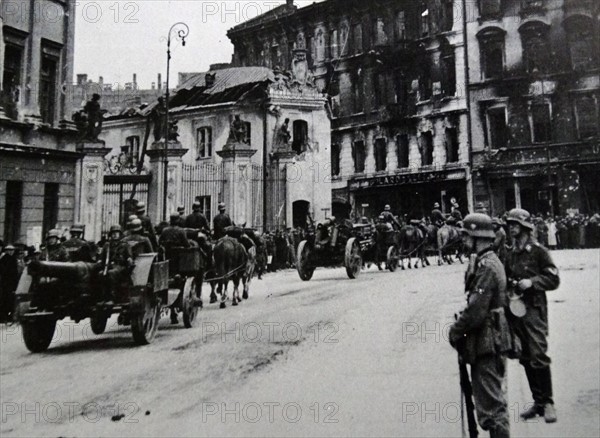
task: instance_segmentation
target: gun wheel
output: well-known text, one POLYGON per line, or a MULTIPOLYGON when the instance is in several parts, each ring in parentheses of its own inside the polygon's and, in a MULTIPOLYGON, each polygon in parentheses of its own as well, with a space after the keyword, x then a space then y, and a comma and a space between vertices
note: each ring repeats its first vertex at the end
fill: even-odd
POLYGON ((150 344, 153 340, 155 338, 158 326, 158 322, 160 318, 160 300, 149 296, 146 301, 145 310, 143 313, 132 315, 131 322, 131 328, 134 341, 139 345, 145 345, 150 344))
POLYGON ((182 290, 182 304, 183 320, 185 328, 193 328, 195 325, 199 308, 196 304, 197 296, 197 283, 195 277, 191 277, 186 280, 182 290))
POLYGON ((26 347, 33 353, 39 353, 47 350, 53 338, 56 325, 56 320, 40 319, 34 319, 34 320, 22 322, 22 334, 26 347))
POLYGON ((388 249, 387 254, 387 258, 386 265, 389 271, 393 272, 397 269, 399 257, 398 252, 395 246, 390 246, 388 249))
POLYGON ((361 251, 359 243, 356 238, 351 238, 346 242, 344 263, 347 275, 351 279, 356 279, 359 275, 361 271, 362 265, 362 258, 361 251))
POLYGON ((311 249, 306 239, 299 244, 297 252, 297 270, 300 277, 302 281, 309 281, 312 277, 314 273, 315 267, 311 266, 310 257, 311 253, 311 249))

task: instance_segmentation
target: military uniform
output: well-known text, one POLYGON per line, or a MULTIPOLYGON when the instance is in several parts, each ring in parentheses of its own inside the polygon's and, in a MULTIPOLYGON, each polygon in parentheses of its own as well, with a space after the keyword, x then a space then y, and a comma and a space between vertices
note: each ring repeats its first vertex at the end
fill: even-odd
POLYGON ((450 329, 450 339, 460 339, 464 335, 465 347, 465 358, 471 365, 472 384, 478 421, 483 430, 489 430, 492 436, 504 437, 509 435, 509 416, 506 399, 502 388, 505 375, 506 361, 505 355, 510 349, 510 333, 504 310, 507 303, 506 288, 506 278, 503 266, 491 247, 473 257, 467 271, 465 280, 468 305, 450 329))
POLYGON ((401 227, 399 223, 391 211, 385 210, 379 215, 383 216, 383 220, 388 223, 390 224, 394 224, 395 225, 400 229, 401 227))
POLYGON ((526 307, 526 314, 522 318, 510 317, 511 324, 522 343, 523 350, 520 362, 524 366, 536 406, 543 408, 547 404, 553 404, 550 368, 551 358, 547 355, 548 317, 546 291, 556 289, 560 284, 559 273, 548 251, 530 237, 521 250, 514 245, 507 255, 506 270, 508 280, 515 280, 530 279, 533 287, 523 292, 523 301, 526 307))
POLYGON ((133 257, 134 258, 138 257, 141 254, 145 254, 152 253, 153 249, 152 245, 150 241, 147 237, 140 234, 134 231, 130 235, 126 236, 121 241, 128 244, 131 249, 133 257))
POLYGON ((143 233, 150 241, 153 248, 156 249, 158 245, 156 234, 151 219, 146 215, 140 215, 139 218, 142 223, 143 233))
POLYGON ((185 232, 180 226, 176 225, 171 225, 163 229, 160 236, 159 240, 159 244, 163 246, 168 249, 169 248, 176 247, 189 248, 190 244, 186 236, 185 232))
POLYGON ((506 233, 500 225, 496 231, 495 230, 496 237, 494 241, 493 246, 494 250, 503 264, 506 260, 507 249, 506 251, 506 237, 507 239, 506 233))
POLYGON ((200 230, 207 232, 210 228, 209 224, 206 218, 202 213, 198 211, 194 211, 194 212, 187 216, 184 222, 184 227, 200 230))
POLYGON ((110 239, 104 246, 101 253, 101 270, 106 273, 107 285, 106 283, 104 291, 107 301, 112 298, 113 293, 117 292, 119 285, 125 282, 128 278, 129 271, 133 264, 133 255, 130 246, 122 240, 118 240, 110 239))
POLYGON ((213 222, 213 227, 215 238, 218 239, 226 235, 225 230, 228 226, 233 226, 233 222, 230 217, 230 216, 225 213, 220 213, 214 217, 213 222))
POLYGON ((42 261, 65 262, 69 262, 69 255, 66 249, 60 244, 55 244, 57 245, 48 246, 43 250, 40 259, 42 261))
POLYGON ((65 242, 61 245, 68 251, 70 261, 75 262, 85 262, 92 263, 95 259, 92 248, 88 242, 78 237, 72 237, 65 242))

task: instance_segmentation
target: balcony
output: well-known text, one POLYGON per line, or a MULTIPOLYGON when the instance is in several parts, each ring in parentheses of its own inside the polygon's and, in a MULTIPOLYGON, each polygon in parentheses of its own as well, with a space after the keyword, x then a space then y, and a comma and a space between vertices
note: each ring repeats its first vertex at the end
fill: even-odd
POLYGON ((415 115, 416 115, 416 104, 412 100, 402 103, 396 103, 388 104, 382 112, 382 120, 393 122, 400 122, 415 115))

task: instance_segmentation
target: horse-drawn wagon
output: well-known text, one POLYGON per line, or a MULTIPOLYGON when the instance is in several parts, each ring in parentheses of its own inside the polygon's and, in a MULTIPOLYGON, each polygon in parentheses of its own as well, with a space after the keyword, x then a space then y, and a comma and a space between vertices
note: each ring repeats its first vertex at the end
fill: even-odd
POLYGON ((297 270, 301 279, 308 282, 312 277, 315 269, 320 266, 336 266, 343 265, 349 278, 354 279, 358 277, 361 271, 363 262, 362 257, 362 252, 370 249, 373 241, 351 225, 346 223, 340 224, 329 220, 317 225, 315 229, 311 229, 307 232, 306 239, 300 242, 297 252, 297 270))

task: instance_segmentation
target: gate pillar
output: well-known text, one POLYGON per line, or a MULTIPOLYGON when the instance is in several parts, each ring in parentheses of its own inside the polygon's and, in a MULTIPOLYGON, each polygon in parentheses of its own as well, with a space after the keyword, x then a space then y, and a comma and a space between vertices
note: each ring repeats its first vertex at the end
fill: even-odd
POLYGON ((102 205, 104 170, 104 157, 109 151, 102 142, 86 142, 77 144, 77 150, 85 155, 78 162, 76 168, 76 177, 75 222, 83 223, 86 226, 85 235, 86 240, 96 242, 102 239, 102 205))
POLYGON ((168 215, 172 212, 175 212, 182 200, 182 157, 187 153, 188 149, 184 148, 180 142, 168 141, 168 147, 165 152, 165 143, 162 141, 153 143, 147 153, 150 158, 150 170, 152 175, 152 179, 149 187, 148 198, 147 213, 155 225, 164 220, 169 221, 168 215), (164 185, 165 177, 167 182, 166 199, 166 211, 164 211, 165 187, 164 185), (165 173, 165 161, 167 169, 165 173))
POLYGON ((279 200, 284 206, 282 210, 282 217, 277 225, 280 225, 284 228, 292 227, 293 223, 293 208, 289 195, 288 197, 289 190, 288 186, 291 182, 296 181, 302 175, 297 175, 298 169, 293 169, 291 172, 290 169, 295 163, 296 152, 288 148, 276 150, 273 155, 275 161, 275 165, 279 167, 279 173, 285 175, 285 180, 276 180, 276 184, 280 184, 284 187, 277 187, 276 191, 284 198, 279 200))
POLYGON ((235 143, 227 143, 222 150, 216 153, 223 159, 225 181, 224 200, 232 220, 239 225, 246 223, 250 226, 253 226, 252 221, 253 216, 252 211, 256 206, 252 206, 252 178, 251 157, 258 151, 250 148, 248 144, 233 142, 235 143))

